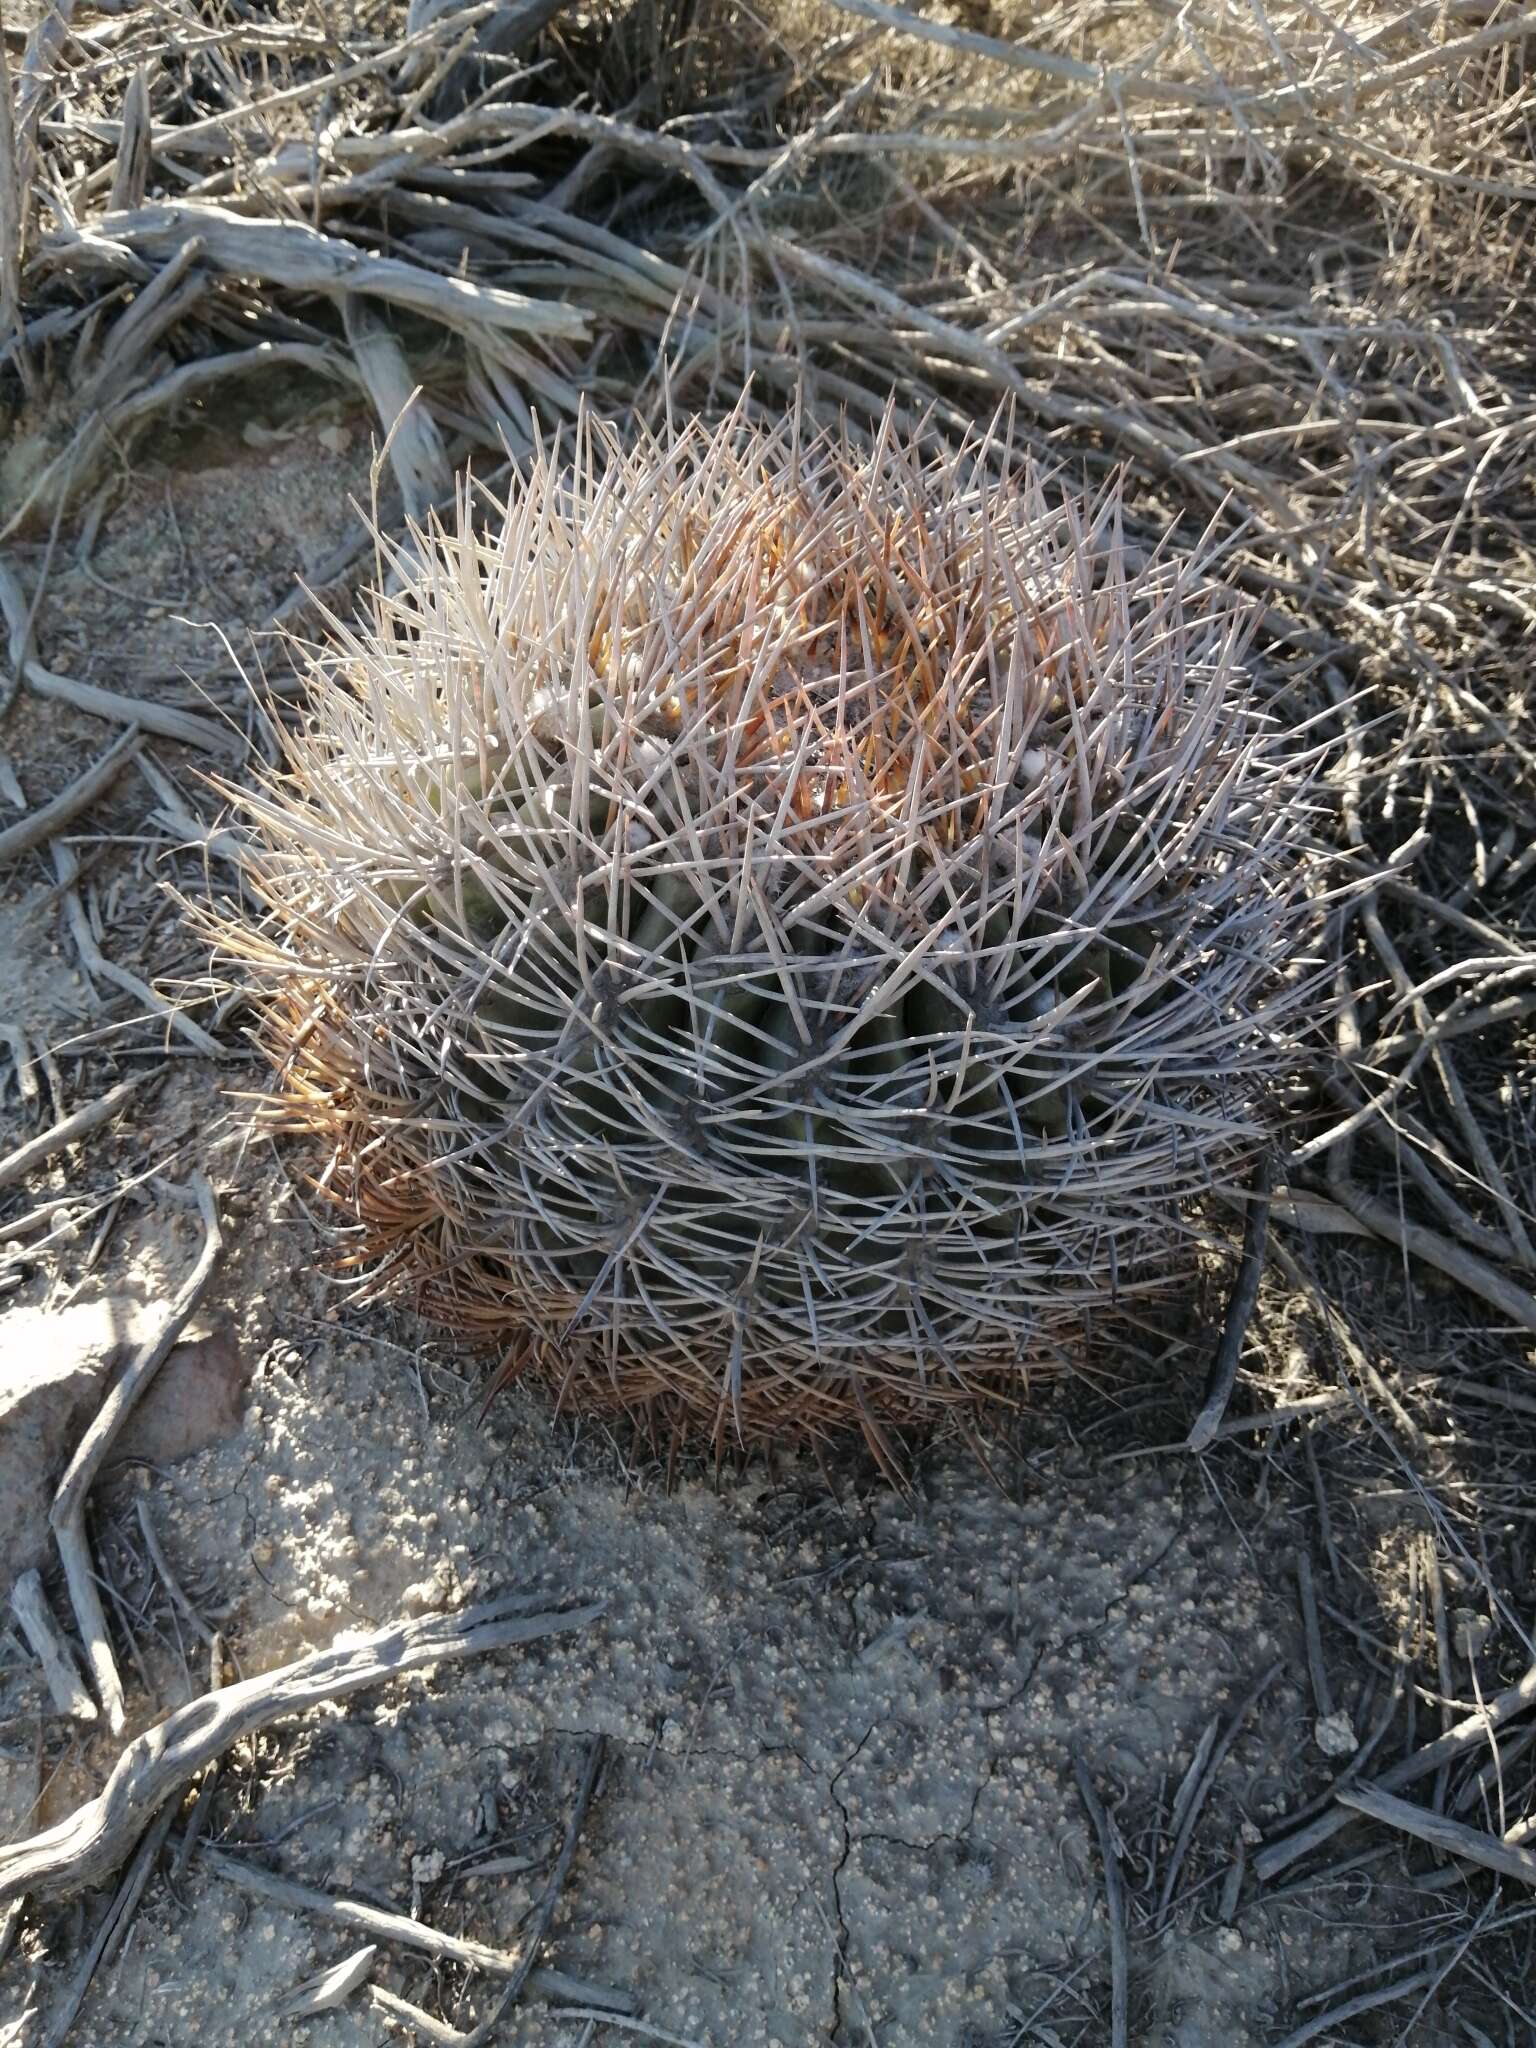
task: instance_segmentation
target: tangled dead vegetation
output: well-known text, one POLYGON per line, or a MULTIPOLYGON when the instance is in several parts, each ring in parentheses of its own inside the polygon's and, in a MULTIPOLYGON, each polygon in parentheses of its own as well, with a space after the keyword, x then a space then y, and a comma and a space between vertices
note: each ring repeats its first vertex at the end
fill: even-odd
MULTIPOLYGON (((1342 1742, 1326 1659, 1348 1636, 1377 1676, 1352 1708, 1359 1746, 1246 1866, 1194 1825, 1245 1706, 1201 1740, 1168 1817, 1149 1800, 1142 1835, 1108 1851, 1153 1876, 1105 1888, 1123 1928, 1108 2026, 1125 2026, 1127 1941, 1136 2007, 1143 1933, 1166 1953, 1170 1898, 1215 1936, 1256 1875, 1261 1916, 1284 1904, 1345 1926, 1397 1899, 1398 1954, 1298 2004, 1288 2048, 1362 2021, 1398 2039, 1525 2038, 1532 1915, 1503 1885, 1529 1870, 1530 1724, 1486 1744, 1506 1701, 1530 1709, 1530 1333, 1536 1329, 1531 1078, 1536 1066, 1536 731, 1530 683, 1536 584, 1530 11, 1509 0, 1434 5, 1018 7, 1015 1, 780 0, 755 8, 672 0, 568 7, 551 0, 294 10, 256 0, 56 5, 0 26, 0 585, 12 683, 206 751, 222 730, 149 690, 133 700, 56 673, 31 644, 66 508, 87 534, 148 434, 311 378, 369 403, 387 440, 385 523, 449 502, 460 466, 527 468, 536 437, 588 404, 620 423, 787 407, 873 437, 894 393, 903 432, 927 417, 953 439, 1009 401, 1016 446, 1093 490, 1123 466, 1127 563, 1206 542, 1208 568, 1258 605, 1251 660, 1274 713, 1336 741, 1330 832, 1351 879, 1323 933, 1337 1025, 1314 1119, 1278 1158, 1264 1290, 1248 1349, 1237 1317, 1226 1350, 1276 1405, 1211 1423, 1199 1483, 1222 1486, 1239 1457, 1256 1472, 1239 1505, 1291 1516, 1327 1560, 1298 1578, 1317 1724, 1342 1742), (1272 1889, 1355 1809, 1371 1814, 1372 1843, 1272 1889), (1433 1837, 1451 1861, 1384 1880, 1385 1827, 1433 1837), (1383 1599, 1382 1520, 1414 1522, 1406 1602, 1383 1599), (1413 1816, 1377 1797, 1387 1780, 1415 1788, 1413 1816)), ((8 1263, 113 1209, 97 1187, 6 1221, 8 1263)), ((1073 1961, 1028 2006, 1062 2039, 1107 2037, 1073 1961)), ((62 841, 52 855, 82 960, 93 942, 62 841)))
POLYGON ((886 1423, 1018 1396, 1081 1350, 1085 1322, 1168 1286, 1189 1264, 1180 1203, 1230 1183, 1263 1139, 1313 986, 1307 753, 1265 716, 1243 668, 1246 616, 1188 560, 1128 570, 1114 490, 1085 506, 1053 499, 998 431, 930 460, 885 424, 872 451, 727 423, 636 445, 579 424, 574 448, 540 449, 489 536, 431 542, 368 627, 311 658, 316 688, 279 780, 242 802, 259 827, 251 876, 270 918, 220 934, 263 991, 283 1122, 323 1139, 321 1185, 354 1224, 347 1262, 413 1288, 428 1313, 501 1346, 573 1403, 711 1434, 717 1451, 858 1425, 887 1461, 886 1423))

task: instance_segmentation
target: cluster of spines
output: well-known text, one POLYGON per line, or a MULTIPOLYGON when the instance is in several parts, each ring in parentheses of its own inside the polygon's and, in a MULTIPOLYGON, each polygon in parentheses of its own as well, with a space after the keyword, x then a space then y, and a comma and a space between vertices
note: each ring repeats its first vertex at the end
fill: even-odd
POLYGON ((324 1182, 354 1219, 361 1267, 411 1279, 430 1314, 492 1339, 578 1402, 618 1406, 745 1440, 1004 1397, 1080 1355, 1084 1323, 1182 1271, 1180 1201, 1238 1171, 1263 1132, 1265 1084, 1285 1062, 1308 921, 1304 767, 1260 712, 1243 666, 1244 617, 1186 561, 1128 567, 1116 495, 1059 502, 998 435, 932 455, 886 430, 870 450, 731 423, 622 446, 592 425, 540 453, 485 537, 465 506, 456 534, 429 537, 365 630, 337 630, 283 778, 253 799, 255 881, 271 909, 265 936, 227 935, 266 986, 282 1116, 330 1139, 324 1182))

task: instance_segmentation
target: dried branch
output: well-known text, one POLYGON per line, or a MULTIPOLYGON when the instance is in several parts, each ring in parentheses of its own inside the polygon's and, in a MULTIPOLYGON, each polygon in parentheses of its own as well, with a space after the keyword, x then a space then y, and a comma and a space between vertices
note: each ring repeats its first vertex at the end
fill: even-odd
POLYGON ((0 33, 0 346, 13 339, 19 365, 29 394, 33 381, 21 296, 21 260, 24 244, 25 189, 20 182, 12 82, 5 38, 0 33))
POLYGON ((66 1468, 50 1510, 50 1521, 66 1572, 79 1630, 111 1733, 120 1736, 125 1725, 124 1700, 85 1532, 84 1515, 89 1489, 127 1417, 161 1367, 199 1301, 224 1244, 215 1199, 207 1178, 197 1173, 192 1182, 205 1231, 199 1256, 168 1308, 156 1333, 141 1346, 112 1387, 66 1468))
MULTIPOLYGON (((1362 1790, 1395 1793, 1471 1751, 1511 1720, 1536 1704, 1536 1664, 1515 1684, 1487 1701, 1481 1710, 1469 1716, 1386 1771, 1362 1790)), ((1330 1839, 1350 1822, 1350 1812, 1336 1809, 1305 1826, 1270 1843, 1254 1857, 1253 1867, 1257 1876, 1265 1883, 1330 1839)))
POLYGON ((529 1596, 503 1595, 458 1614, 405 1621, 195 1699, 131 1743, 120 1756, 102 1793, 46 1832, 0 1849, 0 1904, 24 1892, 41 1899, 65 1897, 103 1880, 116 1868, 153 1815, 180 1794, 197 1773, 245 1735, 315 1705, 435 1665, 585 1627, 602 1612, 601 1604, 543 1612, 529 1596))
POLYGON ((431 272, 366 250, 296 221, 262 221, 205 203, 182 202, 150 205, 125 214, 105 213, 88 228, 56 230, 44 240, 44 258, 78 275, 94 271, 137 279, 178 257, 187 242, 197 240, 201 262, 216 273, 288 291, 374 298, 422 314, 453 330, 584 339, 589 329, 584 315, 574 307, 431 272))
POLYGON ((1129 1952, 1124 1885, 1112 1826, 1081 1756, 1073 1755, 1073 1766, 1079 1793, 1094 1830, 1104 1874, 1111 1967, 1111 2048, 1129 2048, 1129 1952))
POLYGON ((71 1647, 58 1629, 36 1570, 29 1570, 18 1577, 9 1601, 28 1643, 39 1660, 47 1687, 58 1711, 86 1724, 97 1720, 97 1709, 82 1681, 71 1647))
POLYGON ((0 1159, 0 1189, 24 1179, 56 1152, 86 1136, 109 1121, 147 1079, 143 1074, 127 1078, 0 1159))
POLYGON ((1242 1255, 1202 1406, 1190 1429, 1185 1448, 1193 1452, 1205 1451, 1216 1438, 1236 1381, 1245 1335, 1258 1297, 1267 1243, 1273 1161, 1265 1152, 1256 1164, 1246 1206, 1242 1255))
POLYGON ((79 862, 71 846, 56 840, 49 849, 64 901, 66 920, 83 968, 91 977, 106 980, 135 997, 147 1011, 164 1015, 168 1028, 184 1038, 196 1051, 214 1060, 223 1057, 224 1048, 179 1005, 164 997, 140 977, 107 957, 97 943, 75 885, 79 875, 79 862))
POLYGON ((1531 1886, 1536 1886, 1536 1852, 1404 1800, 1374 1784, 1344 1788, 1334 1795, 1341 1805, 1427 1843, 1440 1850, 1531 1886))
MULTIPOLYGON (((521 1969, 527 1951, 510 1952, 432 1926, 420 1920, 359 1901, 339 1897, 274 1873, 244 1858, 204 1845, 197 1854, 200 1864, 218 1878, 270 1903, 314 1915, 386 1943, 497 1978, 508 1979, 521 1969)), ((594 1985, 555 1968, 536 1964, 524 1982, 526 1989, 548 1999, 569 1999, 619 2015, 635 2011, 635 2002, 629 1994, 594 1985)))
POLYGON ((1387 1243, 1399 1245, 1410 1256, 1447 1275, 1481 1299, 1515 1326, 1536 1334, 1536 1297, 1484 1260, 1410 1218, 1355 1183, 1342 1177, 1330 1178, 1330 1190, 1347 1211, 1387 1243))
POLYGON ((186 712, 157 704, 153 700, 133 698, 47 670, 30 652, 30 609, 14 574, 0 561, 0 606, 9 627, 9 656, 11 667, 35 694, 64 701, 88 713, 213 752, 227 754, 242 744, 238 733, 186 712))
POLYGON ((47 840, 92 804, 98 796, 114 782, 118 774, 142 746, 142 735, 136 723, 118 738, 109 749, 59 794, 0 832, 0 861, 13 859, 47 840))
POLYGON ((163 1850, 176 1816, 175 1804, 168 1803, 147 1823, 128 1867, 85 1952, 81 1956, 52 2015, 40 2048, 63 2048, 98 1970, 110 1961, 123 1942, 143 1894, 163 1850))

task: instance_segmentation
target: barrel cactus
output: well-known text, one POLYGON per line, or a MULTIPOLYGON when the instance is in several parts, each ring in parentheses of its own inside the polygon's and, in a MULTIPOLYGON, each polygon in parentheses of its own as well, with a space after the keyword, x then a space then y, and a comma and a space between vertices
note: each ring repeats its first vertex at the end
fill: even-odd
POLYGON ((745 1446, 857 1426, 884 1452, 890 1427, 1025 1394, 1036 1376, 1083 1363, 1090 1331, 1188 1271, 1190 1199, 1241 1177, 1264 1136, 1308 972, 1307 766, 1265 715, 1244 666, 1245 612, 1187 559, 1129 562, 1115 489, 1077 502, 988 437, 943 453, 889 425, 872 447, 734 420, 621 442, 590 422, 536 456, 503 508, 427 538, 365 620, 308 652, 309 713, 248 809, 250 878, 263 909, 222 932, 259 992, 278 1120, 324 1141, 317 1179, 344 1222, 342 1255, 369 1287, 408 1287, 425 1314, 502 1350, 504 1373, 540 1376, 566 1401, 745 1446))

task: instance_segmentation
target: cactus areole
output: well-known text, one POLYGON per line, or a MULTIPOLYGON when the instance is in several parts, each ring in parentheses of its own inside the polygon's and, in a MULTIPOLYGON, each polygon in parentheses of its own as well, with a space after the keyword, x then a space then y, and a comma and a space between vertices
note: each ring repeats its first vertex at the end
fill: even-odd
POLYGON ((1240 1179, 1260 1142, 1307 974, 1306 769, 1264 713, 1243 665, 1245 614, 1187 559, 1129 563, 1116 493, 1074 502, 988 437, 937 457, 889 426, 871 448, 736 421, 623 444, 589 423, 537 456, 495 516, 425 540, 396 593, 310 655, 311 707, 278 775, 246 802, 260 921, 221 934, 260 991, 279 1122, 323 1141, 318 1180, 343 1224, 343 1256, 369 1287, 406 1286, 425 1314, 502 1350, 504 1373, 541 1376, 573 1407, 624 1412, 731 1447, 861 1426, 878 1449, 895 1426, 1027 1392, 1036 1376, 1081 1364, 1091 1326, 1188 1271, 1190 1198, 1240 1179))

